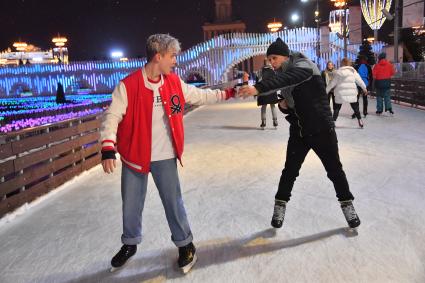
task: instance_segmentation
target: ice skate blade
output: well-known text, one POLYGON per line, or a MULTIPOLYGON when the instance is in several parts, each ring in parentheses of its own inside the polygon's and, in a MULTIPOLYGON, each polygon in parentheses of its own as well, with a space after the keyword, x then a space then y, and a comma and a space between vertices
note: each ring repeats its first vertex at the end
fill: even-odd
POLYGON ((353 237, 358 235, 358 231, 356 226, 355 228, 348 227, 344 230, 346 230, 346 236, 349 237, 353 237))
POLYGON ((131 256, 127 261, 128 262, 124 263, 121 267, 112 267, 109 269, 110 273, 114 273, 119 271, 125 267, 129 262, 132 258, 131 256))
POLYGON ((181 269, 183 273, 183 274, 187 274, 192 268, 193 267, 197 260, 197 255, 195 254, 193 259, 192 262, 185 266, 181 268, 181 269))

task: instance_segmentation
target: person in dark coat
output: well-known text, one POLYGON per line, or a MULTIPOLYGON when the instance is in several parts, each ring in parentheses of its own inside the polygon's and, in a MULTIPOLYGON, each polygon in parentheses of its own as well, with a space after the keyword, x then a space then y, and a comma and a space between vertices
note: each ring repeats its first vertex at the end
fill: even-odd
POLYGON ((337 197, 345 217, 350 227, 354 228, 360 225, 360 220, 354 209, 353 203, 354 197, 350 191, 347 179, 339 157, 338 141, 332 116, 326 93, 325 86, 320 73, 316 65, 300 53, 290 51, 286 43, 279 38, 267 48, 267 57, 276 72, 276 76, 263 80, 252 86, 244 86, 239 89, 238 95, 244 97, 259 95, 266 95, 280 90, 282 99, 277 106, 285 115, 290 124, 290 133, 287 148, 285 166, 282 172, 275 200, 274 210, 271 225, 276 228, 280 228, 283 223, 287 203, 290 199, 294 183, 307 154, 311 149, 317 154, 325 168, 329 179, 333 182, 337 197))

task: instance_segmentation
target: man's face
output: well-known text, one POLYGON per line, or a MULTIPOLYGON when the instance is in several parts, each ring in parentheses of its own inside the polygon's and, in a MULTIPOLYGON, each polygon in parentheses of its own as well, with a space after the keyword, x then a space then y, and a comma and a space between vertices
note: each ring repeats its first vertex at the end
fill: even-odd
POLYGON ((176 61, 177 52, 173 51, 168 51, 164 54, 159 54, 159 58, 158 62, 161 73, 166 75, 172 72, 173 68, 175 67, 177 62, 176 61))
POLYGON ((284 62, 286 62, 289 58, 290 57, 280 55, 276 55, 272 54, 268 56, 267 55, 267 59, 270 63, 273 69, 276 70, 280 68, 284 62))

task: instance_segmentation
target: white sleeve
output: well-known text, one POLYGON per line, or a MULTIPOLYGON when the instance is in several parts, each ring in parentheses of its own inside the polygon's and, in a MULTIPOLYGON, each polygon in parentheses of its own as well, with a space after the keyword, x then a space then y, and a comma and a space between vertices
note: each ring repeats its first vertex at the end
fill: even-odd
POLYGON ((367 92, 367 89, 365 84, 360 76, 357 71, 354 74, 355 79, 355 83, 365 92, 367 92))
POLYGON ((108 148, 113 147, 116 142, 116 137, 118 125, 121 121, 126 112, 127 107, 128 103, 127 98, 126 88, 124 83, 120 82, 113 91, 112 96, 112 101, 109 107, 105 112, 102 119, 101 134, 102 148, 108 148))
POLYGON ((214 90, 210 89, 201 89, 194 86, 186 83, 180 79, 181 84, 184 96, 186 103, 194 105, 198 105, 211 104, 219 102, 225 99, 226 95, 225 92, 218 89, 214 90))

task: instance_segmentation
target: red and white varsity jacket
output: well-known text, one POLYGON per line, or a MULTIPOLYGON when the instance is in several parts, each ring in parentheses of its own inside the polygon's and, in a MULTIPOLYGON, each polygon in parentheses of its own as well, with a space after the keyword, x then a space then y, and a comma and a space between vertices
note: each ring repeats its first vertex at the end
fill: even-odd
MULTIPOLYGON (((102 151, 115 150, 121 155, 121 160, 132 169, 139 172, 146 173, 150 172, 151 153, 152 131, 153 91, 145 86, 146 77, 144 79, 142 70, 138 70, 129 75, 121 81, 112 94, 112 103, 104 115, 101 130, 102 151)), ((181 159, 184 147, 184 138, 183 115, 185 103, 197 105, 214 103, 230 98, 234 93, 226 89, 226 91, 206 89, 201 89, 185 83, 174 73, 167 75, 162 75, 161 81, 163 82, 159 90, 161 97, 165 113, 168 118, 168 123, 175 152, 181 164, 181 159)))

